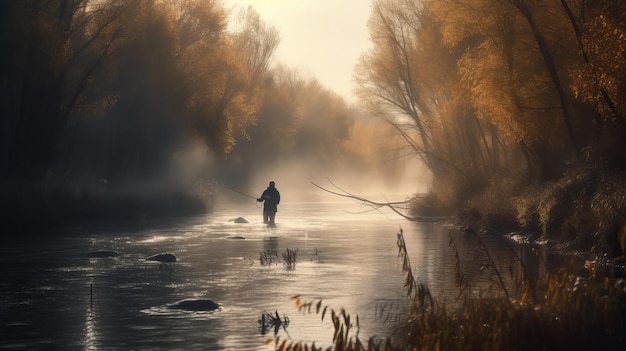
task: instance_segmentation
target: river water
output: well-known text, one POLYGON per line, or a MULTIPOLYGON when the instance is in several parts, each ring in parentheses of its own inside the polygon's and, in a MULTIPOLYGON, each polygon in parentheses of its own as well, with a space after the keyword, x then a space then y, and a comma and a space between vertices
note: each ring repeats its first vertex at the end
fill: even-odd
MULTIPOLYGON (((429 286, 435 296, 452 299, 459 293, 454 283, 455 259, 450 243, 451 234, 464 259, 465 275, 493 282, 493 273, 485 272, 485 257, 475 247, 468 249, 453 227, 443 224, 409 222, 390 211, 377 211, 356 202, 286 202, 280 206, 275 229, 262 224, 261 209, 251 201, 244 205, 224 206, 205 216, 154 221, 146 220, 85 226, 66 230, 60 237, 1 248, 0 292, 1 350, 48 349, 81 350, 271 350, 274 344, 264 345, 266 339, 278 337, 296 342, 315 342, 317 346, 330 345, 333 329, 329 317, 322 321, 319 314, 299 312, 292 297, 298 295, 302 301, 319 301, 337 311, 344 307, 352 317, 359 316, 361 339, 389 335, 406 294, 396 240, 397 231, 403 230, 415 278, 429 286), (190 312, 167 309, 167 304, 186 298, 214 300, 221 308, 213 312, 190 312), (285 328, 261 330, 259 322, 262 312, 277 312, 290 320, 285 328), (161 252, 172 252, 179 261, 170 269, 143 258, 161 252), (87 258, 87 252, 101 249, 114 250, 120 254, 114 258, 87 258), (287 249, 297 251, 296 265, 290 267, 281 260, 287 249), (276 253, 278 260, 271 264, 261 264, 261 253, 276 253), (250 223, 234 223, 236 217, 244 217, 250 223)), ((489 242, 493 258, 504 270, 517 271, 515 257, 520 251, 508 250, 489 242)))

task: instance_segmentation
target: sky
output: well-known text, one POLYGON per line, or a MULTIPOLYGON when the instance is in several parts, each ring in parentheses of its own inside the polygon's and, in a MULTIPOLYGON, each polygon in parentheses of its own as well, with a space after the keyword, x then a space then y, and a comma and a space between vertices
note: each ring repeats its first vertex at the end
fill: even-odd
POLYGON ((252 6, 261 17, 264 22, 276 28, 280 34, 280 43, 275 53, 275 60, 297 70, 304 77, 315 77, 321 84, 345 98, 348 103, 357 102, 354 93, 353 77, 354 67, 360 57, 370 46, 367 22, 370 16, 371 0, 224 0, 225 7, 239 5, 245 8, 252 6))

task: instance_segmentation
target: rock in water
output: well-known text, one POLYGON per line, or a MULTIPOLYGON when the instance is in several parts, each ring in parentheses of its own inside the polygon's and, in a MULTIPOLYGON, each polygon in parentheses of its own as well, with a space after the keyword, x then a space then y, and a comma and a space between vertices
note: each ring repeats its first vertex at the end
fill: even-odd
POLYGON ((160 253, 147 257, 146 260, 151 261, 155 261, 163 263, 172 263, 176 262, 176 257, 174 254, 168 253, 160 253))
POLYGON ((90 258, 101 258, 118 257, 119 255, 117 252, 109 250, 98 250, 96 251, 91 251, 86 255, 90 258))
POLYGON ((176 309, 190 311, 213 311, 219 308, 218 304, 209 299, 185 299, 173 303, 168 305, 168 309, 176 309))
POLYGON ((235 235, 227 237, 227 239, 236 240, 245 240, 246 238, 244 236, 240 235, 235 235))
POLYGON ((248 223, 250 222, 245 219, 246 218, 241 217, 237 217, 234 221, 236 223, 248 223))

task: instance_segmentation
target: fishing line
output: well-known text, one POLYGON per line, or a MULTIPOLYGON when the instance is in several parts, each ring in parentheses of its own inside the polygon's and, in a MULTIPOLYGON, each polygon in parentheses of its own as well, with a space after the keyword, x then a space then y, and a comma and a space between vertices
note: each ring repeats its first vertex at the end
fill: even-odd
POLYGON ((226 186, 223 186, 223 188, 237 193, 241 195, 249 198, 254 199, 256 200, 257 198, 246 193, 239 191, 235 189, 230 188, 226 186))
POLYGON ((256 197, 229 187, 222 185, 223 188, 234 192, 246 197, 250 198, 255 200, 255 204, 257 208, 260 208, 259 204, 256 197))

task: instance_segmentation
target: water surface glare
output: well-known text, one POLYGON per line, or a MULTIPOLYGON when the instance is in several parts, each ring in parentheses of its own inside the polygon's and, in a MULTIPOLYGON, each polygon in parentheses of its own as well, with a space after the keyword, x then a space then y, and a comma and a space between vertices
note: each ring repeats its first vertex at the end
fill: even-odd
MULTIPOLYGON (((304 302, 321 300, 336 311, 344 307, 351 316, 359 315, 361 338, 388 335, 391 326, 388 322, 405 293, 395 234, 403 227, 415 275, 437 294, 454 295, 454 260, 449 244, 448 228, 439 224, 412 223, 391 212, 354 213, 369 209, 353 202, 332 203, 287 203, 280 206, 276 228, 269 228, 262 223, 261 210, 254 205, 224 207, 207 216, 163 221, 142 221, 89 226, 69 230, 60 238, 36 241, 2 248, 0 279, 1 349, 128 350, 269 350, 274 345, 263 345, 264 340, 275 336, 274 330, 261 331, 258 321, 263 312, 278 312, 290 319, 288 328, 276 330, 278 336, 295 341, 316 342, 316 346, 329 346, 332 338, 332 324, 327 317, 322 323, 319 315, 299 312, 291 297, 299 294, 304 302), (192 312, 168 309, 167 304, 186 298, 211 299, 221 306, 215 312, 192 312), (143 259, 159 252, 172 252, 178 260, 171 269, 143 259), (119 257, 91 259, 86 257, 88 252, 101 249, 118 251, 119 257), (282 253, 288 249, 297 250, 296 266, 291 268, 282 263, 282 253), (275 252, 279 259, 276 264, 261 265, 261 252, 275 252), (234 223, 236 217, 244 217, 250 223, 234 223)), ((506 261, 511 259, 504 254, 496 259, 506 261)))

